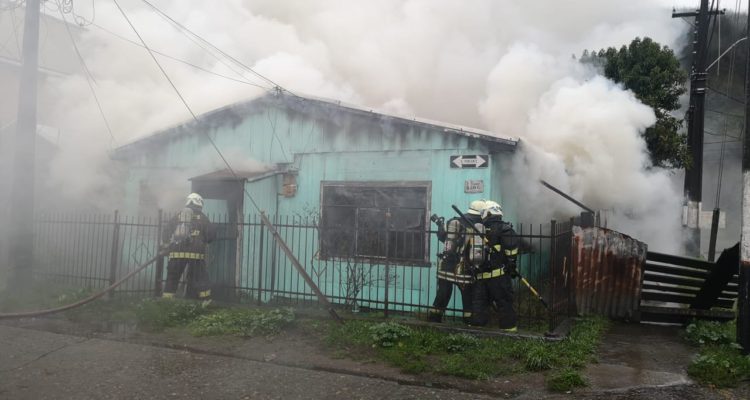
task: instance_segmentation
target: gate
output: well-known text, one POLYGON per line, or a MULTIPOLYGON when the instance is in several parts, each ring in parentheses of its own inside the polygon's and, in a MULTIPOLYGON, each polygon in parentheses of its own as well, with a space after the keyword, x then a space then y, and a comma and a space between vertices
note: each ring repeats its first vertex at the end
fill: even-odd
POLYGON ((683 257, 648 251, 642 286, 642 295, 640 305, 641 321, 669 323, 686 323, 695 318, 718 320, 729 320, 734 319, 735 313, 732 309, 737 296, 737 275, 730 272, 728 284, 720 285, 724 288, 716 292, 716 296, 704 306, 697 306, 703 299, 698 296, 706 291, 702 288, 711 286, 716 282, 706 281, 711 276, 713 280, 713 272, 723 264, 718 262, 714 263, 703 260, 683 257))

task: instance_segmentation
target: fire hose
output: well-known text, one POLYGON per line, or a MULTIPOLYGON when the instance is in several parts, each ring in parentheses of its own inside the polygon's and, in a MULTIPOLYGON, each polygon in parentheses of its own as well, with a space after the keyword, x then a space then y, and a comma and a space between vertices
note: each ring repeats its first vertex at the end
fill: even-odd
POLYGON ((79 307, 95 300, 101 297, 115 289, 121 285, 126 281, 156 261, 158 258, 166 255, 166 251, 162 251, 149 260, 142 264, 132 271, 101 291, 94 294, 88 297, 71 304, 49 309, 35 311, 1 314, 0 315, 0 320, 18 318, 35 317, 57 313, 79 307))

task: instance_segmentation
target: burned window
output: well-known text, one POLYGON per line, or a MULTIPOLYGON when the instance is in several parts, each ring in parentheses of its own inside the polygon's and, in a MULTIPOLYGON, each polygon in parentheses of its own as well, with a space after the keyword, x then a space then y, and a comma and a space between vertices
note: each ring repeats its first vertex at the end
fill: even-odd
POLYGON ((387 259, 413 263, 426 263, 427 248, 427 217, 429 190, 429 183, 416 184, 409 186, 368 183, 337 183, 322 183, 321 255, 326 258, 330 257, 380 259, 387 259))

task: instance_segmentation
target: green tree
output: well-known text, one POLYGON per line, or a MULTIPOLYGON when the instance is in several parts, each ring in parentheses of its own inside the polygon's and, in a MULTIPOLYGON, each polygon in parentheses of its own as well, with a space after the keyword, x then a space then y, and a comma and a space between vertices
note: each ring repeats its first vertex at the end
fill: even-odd
POLYGON ((596 51, 584 51, 580 62, 588 63, 602 69, 606 77, 621 84, 634 93, 639 100, 653 109, 657 118, 657 122, 643 133, 653 165, 670 168, 683 168, 690 165, 690 157, 687 150, 686 137, 678 132, 684 121, 669 114, 680 107, 679 97, 686 92, 686 84, 687 74, 681 67, 672 50, 647 37, 634 39, 628 46, 622 46, 619 50, 612 47, 596 51))

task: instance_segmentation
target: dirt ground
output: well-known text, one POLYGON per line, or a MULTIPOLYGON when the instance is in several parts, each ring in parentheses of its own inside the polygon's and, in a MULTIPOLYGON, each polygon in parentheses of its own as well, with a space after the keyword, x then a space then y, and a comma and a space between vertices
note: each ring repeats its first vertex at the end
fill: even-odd
MULTIPOLYGON (((587 388, 568 394, 551 394, 544 389, 544 374, 530 373, 481 381, 426 374, 410 375, 371 359, 352 359, 343 354, 332 354, 309 329, 291 328, 273 337, 240 338, 236 337, 194 337, 181 329, 174 329, 159 333, 147 333, 139 331, 131 324, 93 326, 89 324, 73 323, 63 318, 45 318, 2 322, 6 325, 31 331, 61 334, 70 340, 96 340, 113 345, 127 344, 150 348, 155 352, 176 351, 194 356, 225 359, 232 363, 251 363, 314 373, 324 377, 344 377, 385 382, 401 387, 426 389, 439 391, 426 396, 445 399, 439 393, 452 396, 462 393, 472 398, 488 396, 495 398, 539 399, 543 398, 620 399, 750 399, 750 386, 746 385, 730 390, 716 390, 695 385, 687 377, 685 370, 694 350, 684 345, 678 337, 676 328, 636 325, 615 324, 606 336, 599 350, 599 362, 588 367, 584 372, 591 385, 587 388)), ((329 392, 313 394, 306 398, 328 398, 329 392)), ((273 392, 257 394, 254 398, 274 398, 273 392)), ((357 393, 355 397, 370 398, 371 393, 357 393)), ((13 343, 0 343, 0 353, 13 343)), ((140 368, 135 359, 130 368, 140 368)), ((171 368, 167 362, 158 368, 171 368)))

